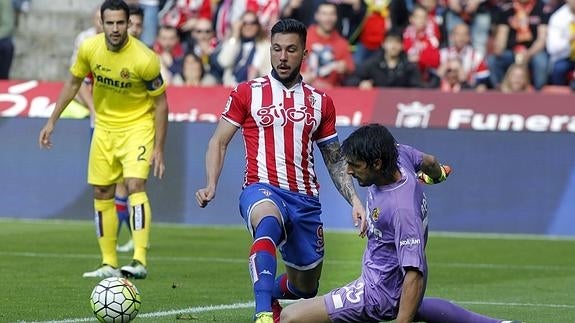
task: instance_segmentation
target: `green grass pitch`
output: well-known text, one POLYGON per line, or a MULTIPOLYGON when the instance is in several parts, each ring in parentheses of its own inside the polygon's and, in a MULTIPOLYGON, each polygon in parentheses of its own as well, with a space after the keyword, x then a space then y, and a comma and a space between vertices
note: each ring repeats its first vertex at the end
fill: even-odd
MULTIPOLYGON (((475 311, 495 317, 523 320, 528 323, 575 322, 575 240, 527 236, 512 236, 453 234, 442 234, 431 232, 427 248, 430 273, 426 295, 449 299, 475 311)), ((154 224, 149 255, 149 275, 147 279, 133 281, 141 292, 142 306, 137 321, 160 322, 251 322, 253 307, 250 283, 247 268, 247 253, 251 242, 246 229, 238 227, 200 227, 154 224)), ((0 322, 95 322, 88 301, 91 290, 98 280, 81 278, 82 272, 96 268, 100 262, 94 227, 90 221, 26 221, 0 219, 0 322)), ((325 264, 320 289, 321 294, 356 278, 359 274, 362 251, 365 242, 353 233, 327 231, 325 264)), ((119 254, 122 265, 130 261, 130 254, 119 254)), ((124 228, 120 242, 125 241, 127 235, 124 228)))

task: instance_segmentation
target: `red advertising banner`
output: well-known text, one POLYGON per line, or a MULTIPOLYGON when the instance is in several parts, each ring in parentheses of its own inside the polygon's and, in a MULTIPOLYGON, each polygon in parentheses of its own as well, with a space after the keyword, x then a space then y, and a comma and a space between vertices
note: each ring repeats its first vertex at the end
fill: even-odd
MULTIPOLYGON (((483 131, 575 132, 575 111, 572 94, 529 93, 523 94, 482 93, 466 92, 453 94, 421 89, 380 89, 363 91, 352 88, 338 88, 327 91, 333 99, 337 110, 337 125, 342 126, 353 126, 373 122, 401 128, 428 128, 467 129, 483 131)), ((53 110, 55 101, 62 86, 62 82, 16 81, 0 81, 0 117, 48 117, 53 110)), ((223 87, 169 87, 167 92, 170 110, 169 121, 180 122, 217 122, 226 102, 231 89, 223 87)))
POLYGON ((445 93, 429 90, 407 90, 380 90, 381 98, 372 115, 371 121, 402 128, 428 128, 469 129, 481 131, 522 131, 545 132, 575 132, 575 109, 572 94, 531 93, 517 94, 505 94, 496 92, 484 93, 467 92, 457 93, 445 93))
POLYGON ((62 83, 54 82, 25 81, 21 82, 9 81, 0 81, 0 117, 49 117, 54 108, 56 99, 62 86, 62 83))

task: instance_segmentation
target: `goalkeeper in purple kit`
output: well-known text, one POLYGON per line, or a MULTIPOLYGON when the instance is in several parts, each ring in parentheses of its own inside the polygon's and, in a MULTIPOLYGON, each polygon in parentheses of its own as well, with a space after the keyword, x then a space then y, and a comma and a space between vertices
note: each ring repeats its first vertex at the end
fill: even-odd
POLYGON ((399 323, 414 322, 443 323, 507 323, 520 321, 508 321, 487 317, 467 310, 446 300, 424 297, 428 271, 425 252, 427 237, 427 202, 421 183, 434 184, 444 181, 451 172, 450 167, 441 165, 434 156, 423 153, 410 146, 398 144, 385 126, 374 124, 358 128, 341 145, 348 164, 348 173, 356 179, 360 186, 368 187, 367 201, 368 239, 364 253, 361 276, 343 287, 335 289, 323 296, 301 301, 286 307, 281 314, 281 322, 375 322, 395 320, 399 323))

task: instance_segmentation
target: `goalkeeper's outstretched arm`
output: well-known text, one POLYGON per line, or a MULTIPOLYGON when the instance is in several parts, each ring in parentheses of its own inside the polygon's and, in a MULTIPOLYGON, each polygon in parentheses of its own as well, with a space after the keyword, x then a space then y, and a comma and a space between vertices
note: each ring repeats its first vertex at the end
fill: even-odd
POLYGON ((420 168, 421 172, 419 175, 419 179, 423 182, 427 184, 436 184, 445 181, 451 172, 451 168, 449 166, 440 164, 436 157, 428 154, 424 154, 422 162, 420 168))

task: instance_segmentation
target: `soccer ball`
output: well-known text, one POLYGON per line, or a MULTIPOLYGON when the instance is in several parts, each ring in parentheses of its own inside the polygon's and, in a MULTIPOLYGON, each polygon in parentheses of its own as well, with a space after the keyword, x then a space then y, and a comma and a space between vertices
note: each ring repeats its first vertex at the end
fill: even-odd
POLYGON ((137 316, 141 304, 139 292, 134 284, 124 278, 114 277, 110 277, 99 282, 93 289, 90 299, 90 303, 94 314, 99 321, 105 323, 122 323, 129 322, 137 316))

